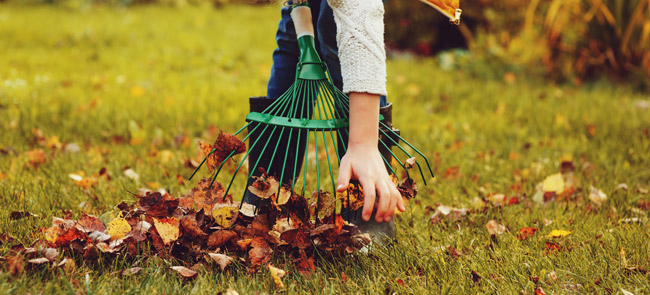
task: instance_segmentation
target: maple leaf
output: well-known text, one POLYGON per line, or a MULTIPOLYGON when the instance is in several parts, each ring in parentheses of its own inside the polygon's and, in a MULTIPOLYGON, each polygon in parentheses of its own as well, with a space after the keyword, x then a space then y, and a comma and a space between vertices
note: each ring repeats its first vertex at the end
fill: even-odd
POLYGON ((168 245, 172 242, 177 240, 180 236, 180 231, 179 227, 180 223, 178 219, 173 217, 171 218, 164 218, 159 220, 154 218, 154 226, 156 230, 160 236, 165 245, 168 245))
POLYGON ((171 269, 175 271, 184 278, 187 279, 194 279, 198 274, 197 272, 186 267, 182 266, 172 266, 171 269))
POLYGON ((282 281, 282 277, 286 276, 286 271, 283 270, 275 267, 270 264, 269 263, 268 268, 270 273, 272 278, 273 278, 275 284, 278 289, 283 289, 284 285, 282 281))
POLYGON ((216 253, 208 253, 209 257, 219 265, 222 271, 234 260, 233 258, 224 254, 216 253))
POLYGON ((210 178, 204 178, 199 181, 196 187, 192 189, 189 193, 180 199, 178 205, 184 208, 200 210, 202 209, 206 212, 211 212, 215 204, 232 204, 232 196, 230 195, 224 197, 225 189, 219 182, 215 182, 210 188, 211 181, 212 182, 210 178))
POLYGON ((222 162, 232 153, 231 157, 232 156, 242 153, 246 151, 246 145, 240 139, 233 135, 222 132, 220 134, 212 145, 199 141, 199 145, 201 149, 207 157, 207 165, 210 172, 217 168, 218 164, 222 162))
POLYGON ((15 255, 7 257, 9 272, 11 276, 17 276, 22 274, 24 270, 24 266, 23 262, 24 260, 23 256, 19 254, 15 254, 15 255))
POLYGON ((290 199, 293 193, 290 189, 284 186, 281 186, 280 189, 279 194, 273 194, 271 197, 272 204, 277 208, 278 208, 279 210, 280 206, 287 204, 287 203, 290 199))
POLYGON ((125 269, 119 272, 119 276, 122 277, 127 276, 134 275, 140 272, 141 271, 141 267, 133 267, 131 268, 125 269))

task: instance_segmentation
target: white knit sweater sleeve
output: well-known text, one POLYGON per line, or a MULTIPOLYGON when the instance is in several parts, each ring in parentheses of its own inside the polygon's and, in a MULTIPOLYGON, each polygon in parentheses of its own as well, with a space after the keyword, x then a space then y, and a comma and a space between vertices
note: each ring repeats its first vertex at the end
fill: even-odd
POLYGON ((343 92, 365 92, 375 94, 386 95, 386 57, 384 41, 384 7, 381 0, 327 0, 333 10, 335 22, 337 26, 337 43, 343 81, 343 92))

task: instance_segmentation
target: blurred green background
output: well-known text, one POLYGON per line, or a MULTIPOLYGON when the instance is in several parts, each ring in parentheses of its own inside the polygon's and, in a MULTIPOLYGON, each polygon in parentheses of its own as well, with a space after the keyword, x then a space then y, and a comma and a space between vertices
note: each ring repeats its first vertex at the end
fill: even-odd
MULTIPOLYGON (((451 25, 445 17, 416 0, 386 0, 386 42, 390 55, 415 55, 422 56, 439 55, 442 66, 464 69, 483 78, 499 78, 508 73, 532 75, 546 78, 552 81, 578 84, 601 79, 630 84, 643 91, 650 91, 650 0, 495 0, 461 1, 462 14, 460 26, 451 25)), ((232 4, 262 5, 282 1, 256 0, 0 0, 0 2, 12 2, 37 5, 52 5, 63 6, 73 10, 86 10, 94 6, 129 7, 147 5, 160 5, 177 7, 192 6, 203 6, 219 9, 232 4)))

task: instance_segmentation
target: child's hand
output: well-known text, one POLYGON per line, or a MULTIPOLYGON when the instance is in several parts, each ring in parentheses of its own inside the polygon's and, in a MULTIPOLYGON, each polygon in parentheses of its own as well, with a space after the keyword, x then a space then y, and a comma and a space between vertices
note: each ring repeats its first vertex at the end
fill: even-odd
POLYGON ((379 100, 379 94, 353 92, 349 94, 350 100, 350 121, 348 147, 345 155, 341 160, 339 171, 337 191, 341 192, 346 190, 352 177, 358 180, 362 186, 364 193, 364 205, 362 213, 362 219, 368 222, 376 205, 375 219, 377 222, 390 221, 396 207, 403 212, 405 208, 400 194, 391 180, 385 167, 378 148, 379 100))
POLYGON ((364 196, 364 204, 361 218, 367 222, 370 218, 375 205, 377 209, 375 216, 376 222, 389 222, 394 212, 396 207, 402 212, 406 210, 400 194, 388 174, 376 145, 374 146, 350 145, 340 164, 337 191, 340 192, 347 190, 351 177, 358 179, 363 188, 364 196))

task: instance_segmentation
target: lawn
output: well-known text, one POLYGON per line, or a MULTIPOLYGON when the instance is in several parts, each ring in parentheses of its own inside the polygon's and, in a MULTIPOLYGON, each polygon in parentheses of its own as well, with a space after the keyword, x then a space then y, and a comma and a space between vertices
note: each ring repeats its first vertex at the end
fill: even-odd
MULTIPOLYGON (((621 85, 602 82, 583 86, 557 85, 511 73, 504 79, 483 79, 486 75, 463 68, 443 71, 435 58, 416 59, 402 54, 388 61, 389 100, 394 103, 394 125, 431 160, 435 176, 425 188, 418 179, 420 193, 403 214, 397 216, 398 240, 393 246, 335 260, 317 261, 317 272, 301 276, 285 258, 276 255, 272 260, 290 272, 283 280, 287 288, 278 290, 266 269, 250 275, 242 262, 222 271, 213 265, 200 269, 196 280, 187 281, 168 268, 184 262, 160 259, 102 258, 92 265, 79 260, 74 267, 34 266, 12 277, 6 261, 0 261, 0 292, 11 294, 39 293, 116 294, 213 294, 231 289, 243 294, 268 293, 385 293, 412 294, 439 293, 465 294, 474 293, 533 294, 542 289, 547 294, 596 293, 650 293, 650 244, 647 214, 650 207, 650 114, 648 97, 621 85), (573 179, 564 193, 536 195, 538 183, 563 170, 565 179, 573 179), (468 215, 457 218, 445 216, 436 223, 430 219, 439 205, 470 210, 468 215), (491 237, 485 224, 494 219, 506 230, 491 237), (518 239, 520 229, 527 227, 539 229, 531 238, 518 239), (134 266, 143 267, 137 275, 121 276, 119 271, 134 266), (608 197, 600 204, 590 199, 598 189, 608 197), (550 237, 551 230, 572 231, 565 237, 550 237), (516 202, 501 202, 501 194, 516 202)), ((212 125, 231 133, 243 126, 249 96, 264 95, 274 47, 274 31, 279 15, 278 7, 229 6, 172 8, 155 6, 72 8, 62 6, 2 4, 0 8, 0 167, 0 255, 4 259, 13 245, 28 245, 42 236, 41 229, 49 227, 53 216, 77 218, 83 213, 99 216, 122 201, 133 202, 138 188, 164 189, 176 197, 187 193, 199 180, 179 181, 193 172, 187 160, 198 159, 196 139, 213 140, 212 125), (98 182, 83 188, 68 175, 92 176, 98 182), (27 211, 39 216, 15 220, 10 218, 12 211, 27 211), (129 168, 139 175, 139 179, 123 172, 129 168)))

